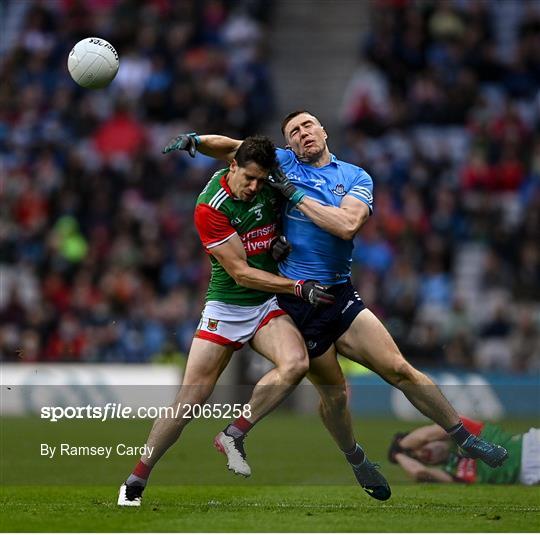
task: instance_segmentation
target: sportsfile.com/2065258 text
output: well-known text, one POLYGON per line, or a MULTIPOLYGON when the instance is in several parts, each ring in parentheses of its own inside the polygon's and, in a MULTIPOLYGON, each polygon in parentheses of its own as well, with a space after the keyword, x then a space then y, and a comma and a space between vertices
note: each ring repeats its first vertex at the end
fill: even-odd
POLYGON ((207 419, 226 419, 244 417, 248 419, 251 415, 251 405, 238 403, 234 404, 225 403, 203 404, 179 404, 175 406, 147 406, 136 407, 126 406, 120 403, 108 403, 102 406, 87 405, 83 406, 45 406, 40 409, 40 418, 55 422, 65 419, 96 419, 102 421, 113 419, 127 419, 131 418, 150 419, 160 418, 207 419))

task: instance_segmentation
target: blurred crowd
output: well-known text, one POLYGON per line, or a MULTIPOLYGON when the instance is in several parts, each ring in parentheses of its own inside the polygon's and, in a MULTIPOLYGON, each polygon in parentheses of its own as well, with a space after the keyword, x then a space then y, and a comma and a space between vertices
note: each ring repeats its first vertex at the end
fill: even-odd
MULTIPOLYGON (((274 111, 268 52, 273 2, 268 0, 64 0, 23 2, 12 0, 3 5, 7 27, 5 35, 11 35, 0 65, 0 153, 2 172, 0 232, 0 357, 8 361, 146 362, 175 360, 187 351, 202 308, 210 267, 191 224, 195 197, 219 163, 203 156, 161 155, 161 148, 180 131, 219 133, 239 138, 260 131, 274 111), (67 55, 75 42, 92 34, 110 41, 118 51, 122 65, 113 84, 103 91, 79 89, 66 72, 67 55)), ((331 146, 338 157, 362 165, 375 179, 375 216, 357 237, 352 275, 366 303, 382 317, 409 359, 419 365, 522 371, 540 370, 540 93, 540 13, 535 2, 438 1, 374 0, 369 34, 362 44, 358 69, 345 92, 342 109, 344 146, 331 146)))
POLYGON ((478 1, 411 2, 402 0, 382 0, 373 4, 373 15, 368 36, 362 42, 359 64, 346 90, 341 111, 347 145, 342 156, 368 169, 376 179, 375 216, 357 238, 355 278, 365 301, 383 317, 405 354, 418 364, 513 371, 540 371, 540 2, 478 1))
POLYGON ((257 131, 273 110, 272 87, 266 58, 267 28, 272 3, 265 0, 64 0, 4 3, 5 36, 14 35, 0 68, 0 153, 2 172, 0 231, 0 356, 6 361, 106 361, 141 362, 172 359, 186 352, 199 319, 209 275, 209 264, 193 230, 192 215, 195 197, 220 163, 200 156, 194 160, 184 155, 164 157, 160 150, 172 136, 182 131, 219 132, 239 138, 257 131), (66 66, 69 51, 76 42, 93 34, 112 42, 121 57, 121 67, 113 84, 103 91, 82 90, 70 79, 66 66))

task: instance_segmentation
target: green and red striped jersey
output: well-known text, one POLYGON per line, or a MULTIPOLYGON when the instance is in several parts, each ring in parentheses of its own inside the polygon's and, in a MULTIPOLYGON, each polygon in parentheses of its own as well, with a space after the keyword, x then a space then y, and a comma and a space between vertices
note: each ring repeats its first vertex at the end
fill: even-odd
POLYGON ((206 251, 210 256, 212 266, 210 282, 206 297, 206 301, 213 300, 232 304, 250 306, 260 304, 269 299, 272 294, 239 286, 234 280, 211 254, 211 249, 224 243, 235 234, 239 235, 246 251, 248 266, 277 274, 277 263, 273 260, 269 251, 271 240, 278 234, 279 198, 273 189, 266 185, 251 201, 243 201, 234 197, 225 179, 230 169, 226 168, 215 173, 198 197, 195 209, 194 220, 200 239, 206 251))

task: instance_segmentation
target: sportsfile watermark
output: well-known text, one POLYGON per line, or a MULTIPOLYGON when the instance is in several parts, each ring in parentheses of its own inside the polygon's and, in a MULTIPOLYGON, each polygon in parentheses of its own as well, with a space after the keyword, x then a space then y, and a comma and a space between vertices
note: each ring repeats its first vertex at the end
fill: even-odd
POLYGON ((136 408, 119 403, 109 402, 102 406, 91 405, 81 406, 47 406, 41 407, 40 418, 52 422, 57 422, 62 420, 85 419, 104 421, 116 419, 154 419, 158 418, 187 419, 226 419, 243 417, 249 419, 252 415, 251 404, 231 403, 196 404, 180 403, 175 406, 141 406, 136 408))
MULTIPOLYGON (((335 387, 316 388, 302 383, 275 410, 260 416, 260 401, 276 399, 276 390, 269 386, 255 389, 249 385, 217 385, 208 399, 206 385, 192 385, 179 391, 178 385, 142 385, 72 384, 66 385, 3 385, 0 391, 0 449, 2 453, 1 485, 35 485, 45 481, 52 485, 109 485, 116 488, 131 472, 141 458, 156 460, 156 467, 152 474, 152 485, 249 485, 251 481, 258 485, 357 485, 354 474, 318 411, 322 395, 331 403, 345 399, 335 387), (216 445, 216 438, 240 416, 255 424, 245 437, 244 447, 251 474, 249 481, 228 470, 228 460, 216 445), (162 434, 170 447, 164 452, 159 438, 162 434)), ((392 486, 409 483, 407 474, 387 459, 395 433, 408 433, 431 422, 420 414, 401 392, 385 383, 369 384, 370 377, 350 380, 345 398, 353 420, 352 433, 372 461, 381 464, 383 474, 391 478, 392 486)), ((498 425, 513 436, 539 426, 538 381, 529 385, 445 384, 441 389, 460 414, 479 421, 498 425)), ((341 412, 335 411, 339 421, 341 412)))

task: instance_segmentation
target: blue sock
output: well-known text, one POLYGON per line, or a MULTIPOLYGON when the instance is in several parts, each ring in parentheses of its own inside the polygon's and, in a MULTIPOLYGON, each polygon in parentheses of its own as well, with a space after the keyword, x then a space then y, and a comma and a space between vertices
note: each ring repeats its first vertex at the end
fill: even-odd
POLYGON ((446 431, 453 439, 458 445, 458 446, 462 446, 471 435, 471 433, 465 428, 463 423, 460 420, 460 422, 446 431))
POLYGON ((361 464, 365 458, 365 454, 361 446, 356 443, 352 449, 348 451, 344 451, 345 456, 347 460, 350 464, 357 465, 361 464))

